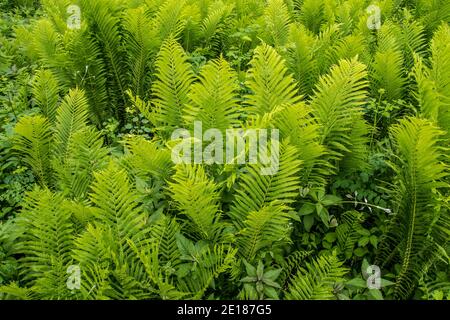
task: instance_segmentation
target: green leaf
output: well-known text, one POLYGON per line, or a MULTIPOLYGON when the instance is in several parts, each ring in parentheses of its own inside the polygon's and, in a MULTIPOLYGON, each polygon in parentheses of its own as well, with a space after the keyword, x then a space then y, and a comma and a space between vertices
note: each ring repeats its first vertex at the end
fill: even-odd
POLYGON ((271 299, 278 299, 278 295, 277 292, 274 287, 266 286, 264 288, 264 292, 265 296, 271 299))
POLYGON ((383 297, 381 291, 377 289, 369 289, 369 293, 374 299, 379 300, 383 300, 383 297))
POLYGON ((304 221, 303 221, 306 232, 307 231, 308 233, 313 225, 314 221, 314 216, 312 215, 308 215, 304 217, 304 221))
POLYGON ((355 249, 354 253, 359 257, 361 257, 365 255, 367 251, 365 248, 359 248, 355 249))
POLYGON ((348 285, 353 286, 359 288, 367 288, 367 282, 361 278, 358 277, 350 280, 345 283, 348 285))
POLYGON ((246 271, 247 275, 252 276, 250 277, 255 277, 256 279, 256 268, 250 264, 244 259, 241 261, 243 261, 246 268, 246 271))
POLYGON ((316 208, 315 208, 314 204, 310 203, 305 203, 298 212, 300 216, 307 215, 308 215, 314 212, 316 208))
POLYGON ((264 273, 264 265, 261 260, 258 262, 257 271, 256 269, 256 274, 258 279, 263 279, 264 273))
POLYGON ((265 279, 269 279, 275 281, 278 277, 282 271, 281 267, 280 269, 271 270, 265 273, 264 276, 265 279))
POLYGON ((338 196, 332 195, 326 195, 321 202, 322 202, 323 205, 326 206, 336 205, 340 203, 342 199, 338 196))
POLYGON ((359 239, 358 244, 361 248, 362 247, 366 246, 369 242, 369 237, 365 237, 367 236, 364 237, 359 239))
POLYGON ((332 233, 327 233, 324 238, 327 241, 331 243, 334 243, 332 242, 336 241, 337 237, 335 232, 330 232, 332 233))

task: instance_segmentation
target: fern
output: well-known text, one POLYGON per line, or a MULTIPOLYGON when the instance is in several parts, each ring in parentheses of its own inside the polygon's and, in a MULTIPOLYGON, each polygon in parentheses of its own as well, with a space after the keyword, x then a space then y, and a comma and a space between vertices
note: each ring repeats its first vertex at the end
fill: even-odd
POLYGON ((162 133, 171 131, 182 123, 183 115, 183 108, 185 104, 189 102, 188 93, 191 85, 194 80, 193 74, 191 67, 187 61, 187 57, 181 46, 172 38, 169 38, 162 46, 156 62, 157 78, 152 87, 152 91, 155 97, 155 124, 162 133))
POLYGON ((140 7, 136 9, 128 10, 124 19, 124 28, 126 31, 125 42, 126 48, 127 46, 128 65, 131 72, 129 81, 133 94, 138 96, 145 97, 145 93, 149 85, 149 79, 148 75, 151 70, 151 65, 152 57, 158 49, 160 45, 160 41, 157 38, 150 19, 145 14, 143 7, 140 7), (149 35, 147 34, 150 29, 155 34, 149 35))
POLYGON ((172 36, 172 37, 177 38, 184 28, 186 22, 183 13, 183 9, 186 4, 186 0, 168 0, 163 3, 155 18, 153 22, 154 27, 158 31, 160 39, 164 40, 172 36))
POLYGON ((365 88, 367 87, 366 72, 366 67, 355 59, 350 60, 341 60, 339 65, 333 67, 328 75, 321 77, 316 89, 316 93, 311 102, 313 113, 322 128, 322 137, 321 142, 327 146, 333 159, 339 160, 345 158, 345 155, 352 155, 356 161, 357 165, 362 166, 365 162, 365 151, 361 152, 364 148, 365 139, 363 137, 366 132, 361 108, 367 95, 365 88), (360 122, 359 126, 362 130, 352 137, 352 128, 355 122, 360 122), (357 152, 352 154, 352 149, 357 152))
POLYGON ((436 202, 436 197, 433 191, 436 188, 448 188, 448 185, 441 182, 448 174, 447 168, 442 161, 445 151, 438 147, 439 138, 443 133, 426 120, 415 118, 403 119, 399 124, 392 128, 392 135, 399 158, 392 166, 397 175, 394 188, 394 196, 397 213, 392 219, 389 229, 380 245, 380 250, 377 260, 387 264, 397 260, 401 265, 401 269, 396 281, 395 292, 395 298, 408 298, 417 282, 423 273, 425 265, 436 255, 442 254, 438 248, 449 235, 436 236, 445 231, 436 223, 437 219, 448 220, 448 210, 441 212, 435 210, 432 204, 436 202))
POLYGON ((288 287, 285 298, 293 300, 319 300, 334 299, 334 285, 339 282, 343 282, 343 277, 347 272, 347 270, 337 258, 335 254, 329 254, 327 255, 322 255, 311 261, 305 263, 305 267, 302 267, 292 278, 288 287))
POLYGON ((28 116, 22 117, 15 127, 16 138, 14 142, 13 148, 22 155, 22 159, 32 170, 39 184, 44 187, 50 187, 52 184, 52 171, 50 163, 50 146, 52 139, 52 133, 50 125, 47 119, 39 115, 35 116, 28 116))
POLYGON ((235 73, 224 59, 220 59, 212 61, 205 65, 200 75, 200 81, 192 85, 189 95, 189 102, 186 106, 184 120, 186 124, 192 124, 196 121, 201 121, 203 130, 205 131, 211 128, 218 129, 225 133, 225 130, 238 126, 239 122, 238 118, 239 114, 237 102, 237 92, 238 90, 237 77, 235 73))
POLYGON ((349 211, 342 214, 342 219, 336 230, 338 245, 342 253, 345 255, 346 259, 349 259, 352 255, 354 247, 359 237, 358 231, 361 227, 361 224, 363 220, 363 215, 356 211, 349 211))
MULTIPOLYGON (((108 80, 107 84, 109 88, 109 96, 115 98, 112 102, 115 107, 116 117, 122 121, 124 120, 124 104, 126 100, 125 91, 127 87, 125 75, 124 53, 122 45, 122 36, 120 32, 120 21, 114 14, 108 1, 102 0, 93 2, 84 0, 81 3, 81 9, 91 25, 91 31, 95 33, 97 44, 102 49, 102 56, 109 74, 108 80)), ((112 9, 118 10, 117 6, 112 9)))
POLYGON ((290 23, 291 19, 286 5, 284 1, 280 0, 269 0, 264 12, 263 18, 264 20, 266 33, 265 38, 265 42, 270 45, 276 46, 282 46, 286 45, 288 39, 290 23))
POLYGON ((73 227, 70 220, 71 216, 70 212, 67 208, 64 198, 60 195, 54 194, 47 190, 36 189, 29 193, 21 213, 18 219, 18 226, 23 232, 20 237, 19 243, 17 246, 18 253, 25 254, 21 261, 21 271, 24 280, 28 282, 34 292, 36 292, 41 299, 62 299, 69 298, 71 295, 66 285, 68 275, 66 274, 67 269, 73 262, 71 255, 73 243, 73 227))
POLYGON ((288 68, 292 72, 294 77, 298 84, 300 93, 309 96, 312 94, 314 86, 319 78, 319 67, 315 58, 315 48, 317 40, 311 32, 300 25, 294 24, 290 26, 289 43, 286 60, 288 68))
POLYGON ((248 77, 247 85, 253 94, 247 96, 248 110, 250 114, 254 114, 261 115, 271 111, 277 106, 284 104, 296 104, 301 98, 297 93, 296 85, 291 74, 289 74, 284 61, 280 55, 273 48, 265 44, 256 48, 254 56, 251 62, 251 66, 248 77))
POLYGON ((54 122, 56 117, 56 111, 59 100, 59 92, 58 83, 51 71, 47 70, 43 70, 36 74, 36 77, 33 83, 33 96, 35 100, 36 105, 41 109, 45 117, 46 117, 52 122, 54 122))
POLYGON ((218 188, 213 181, 209 180, 202 166, 178 165, 176 174, 172 177, 173 182, 169 183, 169 188, 172 199, 176 202, 175 206, 180 213, 188 217, 192 222, 191 226, 193 230, 189 230, 191 234, 196 234, 199 239, 214 240, 220 231, 221 225, 219 221, 220 215, 218 200, 219 198, 218 188))
POLYGON ((406 80, 403 75, 404 71, 402 66, 403 58, 401 52, 394 50, 387 50, 385 51, 376 53, 374 62, 372 65, 372 72, 371 76, 373 79, 374 85, 372 86, 373 90, 373 95, 376 96, 379 94, 379 90, 384 90, 384 95, 388 101, 400 100, 403 96, 404 87, 406 80))
POLYGON ((78 131, 86 127, 88 115, 88 106, 86 98, 83 91, 76 89, 70 91, 68 95, 64 99, 57 111, 55 130, 54 143, 55 157, 59 160, 64 159, 67 155, 68 147, 71 142, 72 136, 78 131))
POLYGON ((273 175, 260 175, 261 163, 256 165, 248 165, 239 178, 236 189, 233 203, 228 214, 232 219, 234 224, 240 229, 244 228, 244 223, 250 212, 257 212, 274 201, 278 200, 280 204, 288 206, 292 203, 298 194, 299 186, 299 180, 298 173, 300 169, 301 163, 297 158, 297 149, 287 143, 283 143, 280 148, 279 165, 279 170, 273 175))
POLYGON ((286 207, 282 206, 276 200, 268 205, 263 207, 257 211, 249 212, 245 220, 242 224, 242 228, 237 235, 236 239, 239 249, 240 256, 245 257, 250 262, 254 261, 259 251, 263 249, 270 249, 290 243, 290 229, 289 221, 290 216, 287 212, 286 207))

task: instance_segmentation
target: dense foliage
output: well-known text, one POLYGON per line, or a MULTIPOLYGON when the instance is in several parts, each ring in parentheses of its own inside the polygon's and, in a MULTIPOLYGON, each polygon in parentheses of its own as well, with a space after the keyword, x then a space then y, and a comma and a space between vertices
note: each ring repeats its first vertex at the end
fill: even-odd
POLYGON ((450 192, 449 177, 450 101, 450 2, 446 0, 267 0, 25 0, 0 2, 0 299, 450 299, 450 192), (261 175, 262 164, 173 164, 171 133, 178 128, 193 130, 194 121, 202 121, 203 129, 256 128, 279 129, 279 170, 273 175, 261 175), (380 28, 369 28, 368 23, 375 11, 366 9, 374 3, 381 12, 380 28), (73 27, 75 9, 80 8, 80 27, 73 27), (382 276, 378 288, 369 285, 373 279, 382 276), (379 266, 382 275, 370 273, 379 266))

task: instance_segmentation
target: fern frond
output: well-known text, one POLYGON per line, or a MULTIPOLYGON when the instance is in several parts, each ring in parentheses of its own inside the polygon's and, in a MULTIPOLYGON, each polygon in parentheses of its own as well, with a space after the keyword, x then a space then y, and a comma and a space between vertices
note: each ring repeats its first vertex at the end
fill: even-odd
POLYGON ((128 59, 128 66, 131 71, 129 83, 130 83, 133 94, 141 97, 145 97, 145 93, 149 85, 149 77, 148 75, 151 69, 151 58, 160 45, 160 40, 157 38, 156 31, 153 27, 150 19, 146 16, 144 7, 137 7, 139 8, 127 10, 124 20, 124 27, 126 34, 124 38, 128 59), (155 34, 150 35, 147 33, 150 31, 155 34))
POLYGON ((312 116, 312 111, 310 107, 304 104, 296 105, 283 105, 283 109, 274 115, 273 123, 274 127, 280 130, 280 134, 283 139, 288 139, 298 149, 298 159, 302 161, 302 170, 300 171, 301 185, 321 185, 325 183, 325 178, 330 172, 329 163, 323 159, 326 153, 325 147, 320 144, 320 127, 312 116))
POLYGON ((174 269, 181 263, 181 255, 178 249, 177 240, 177 235, 181 232, 181 227, 175 218, 170 218, 166 215, 162 215, 159 219, 152 224, 150 231, 150 235, 153 240, 158 246, 159 258, 159 264, 163 267, 174 269))
POLYGON ((208 248, 199 255, 198 261, 202 261, 202 263, 197 264, 195 268, 191 274, 179 280, 177 286, 182 292, 190 293, 190 299, 201 299, 206 291, 217 277, 230 269, 236 255, 236 249, 232 249, 224 245, 215 245, 212 249, 208 248))
POLYGON ((214 240, 217 236, 222 226, 219 221, 221 214, 219 208, 219 194, 217 185, 207 177, 206 173, 201 165, 179 165, 175 174, 172 178, 173 182, 169 183, 168 187, 172 198, 176 203, 175 207, 182 214, 188 217, 191 222, 187 227, 191 230, 190 234, 196 234, 199 239, 214 240))
MULTIPOLYGON (((435 188, 444 188, 448 190, 449 186, 442 181, 448 176, 448 170, 443 162, 445 151, 439 147, 439 139, 443 132, 426 120, 417 118, 406 118, 392 128, 392 138, 399 157, 392 166, 396 173, 395 187, 393 197, 395 201, 397 213, 391 221, 389 229, 381 241, 377 260, 385 264, 389 264, 397 260, 401 265, 400 273, 396 279, 395 298, 408 298, 418 282, 427 264, 437 255, 441 254, 438 248, 442 243, 442 238, 433 238, 433 227, 435 220, 439 218, 440 213, 433 205, 436 201, 435 188)), ((448 238, 448 234, 443 239, 448 238)))
POLYGON ((299 93, 303 94, 308 97, 312 94, 315 85, 319 77, 319 69, 315 55, 316 38, 304 26, 296 24, 292 24, 290 28, 289 39, 290 43, 288 47, 286 62, 289 69, 292 73, 299 86, 299 93))
POLYGON ((172 161, 170 151, 160 146, 155 142, 151 142, 140 136, 131 136, 124 139, 125 155, 122 161, 128 172, 133 175, 143 178, 148 178, 150 177, 157 178, 164 181, 170 177, 174 170, 174 165, 172 161))
POLYGON ((279 159, 279 168, 277 172, 272 175, 262 175, 260 170, 263 164, 261 163, 254 165, 247 165, 244 172, 240 175, 237 185, 232 205, 228 214, 232 219, 233 223, 240 229, 242 229, 245 221, 250 212, 257 212, 277 199, 281 205, 288 206, 292 203, 297 196, 300 185, 298 173, 302 162, 298 160, 297 149, 293 146, 285 142, 281 144, 279 159))
POLYGON ((106 166, 107 162, 108 149, 103 147, 103 140, 99 132, 92 128, 87 127, 73 133, 70 138, 67 148, 67 152, 63 161, 54 166, 57 177, 58 184, 63 193, 73 198, 84 199, 88 191, 88 189, 93 179, 93 173, 102 169, 106 166))
POLYGON ((44 187, 50 187, 52 183, 52 173, 50 161, 50 148, 52 141, 52 133, 50 125, 47 119, 39 115, 35 116, 25 116, 20 119, 15 128, 16 139, 14 141, 13 149, 20 153, 22 159, 32 170, 37 179, 39 184, 44 187))
POLYGON ((42 70, 37 72, 33 85, 32 91, 35 102, 37 106, 41 109, 44 116, 48 118, 50 122, 54 123, 56 118, 56 111, 59 99, 59 86, 57 81, 51 71, 47 70, 42 70))
POLYGON ((292 76, 288 71, 282 58, 273 48, 265 44, 256 47, 249 72, 247 84, 252 93, 246 97, 247 99, 249 113, 260 115, 270 112, 276 107, 282 104, 296 104, 302 98, 298 94, 296 84, 292 76))
POLYGON ((276 47, 286 45, 288 39, 289 33, 289 29, 291 21, 287 6, 283 0, 270 0, 267 4, 264 13, 263 17, 265 26, 265 36, 264 40, 268 45, 272 45, 276 47))
POLYGON ((157 31, 158 29, 159 36, 162 41, 170 37, 176 38, 180 35, 184 28, 186 23, 183 10, 186 4, 186 0, 168 0, 163 3, 160 9, 157 13, 153 23, 157 31))
POLYGON ((334 298, 334 285, 339 282, 343 281, 343 276, 347 273, 347 269, 343 265, 334 254, 322 255, 314 259, 309 262, 305 263, 305 267, 301 268, 292 278, 285 296, 286 299, 295 300, 329 300, 334 298))
POLYGON ((57 110, 54 141, 54 154, 57 160, 60 161, 64 159, 67 155, 69 145, 74 134, 78 131, 86 127, 88 116, 88 102, 83 91, 78 89, 74 89, 69 92, 57 110))
POLYGON ((220 1, 213 3, 208 7, 208 12, 207 16, 203 19, 201 27, 201 36, 203 39, 206 46, 211 49, 214 53, 218 53, 222 51, 223 44, 226 40, 229 35, 225 32, 229 26, 231 22, 229 18, 231 13, 233 9, 233 5, 228 5, 220 1))
POLYGON ((147 218, 139 209, 140 205, 138 201, 138 196, 130 184, 126 172, 113 163, 111 163, 105 170, 94 173, 95 180, 91 187, 92 191, 90 195, 90 199, 97 209, 94 213, 97 221, 112 229, 114 236, 117 240, 117 245, 120 247, 124 246, 128 238, 138 243, 148 231, 148 227, 145 226, 147 218))
POLYGON ((23 234, 19 239, 18 252, 25 255, 21 260, 21 274, 41 299, 64 299, 71 296, 66 284, 67 280, 67 269, 72 263, 71 251, 73 246, 73 228, 70 211, 66 207, 64 199, 61 195, 53 194, 47 190, 35 189, 27 195, 23 208, 18 218, 18 227, 23 230, 23 234))
POLYGON ((325 2, 322 0, 304 0, 301 7, 301 11, 299 15, 299 19, 302 24, 311 31, 318 35, 321 28, 322 24, 324 24, 326 19, 325 14, 325 2))
MULTIPOLYGON (((322 128, 322 141, 328 148, 332 158, 339 160, 344 158, 346 154, 350 154, 353 143, 351 135, 353 126, 356 121, 363 123, 361 106, 365 103, 367 82, 366 77, 366 67, 355 58, 351 60, 341 60, 339 65, 332 67, 330 74, 321 77, 311 103, 314 115, 318 121, 322 128)), ((363 159, 366 154, 356 154, 352 155, 363 159)), ((361 135, 357 138, 364 138, 361 135)))
POLYGON ((184 120, 188 128, 193 127, 194 121, 201 121, 203 130, 205 131, 211 128, 218 129, 225 133, 225 129, 230 129, 239 125, 238 118, 240 114, 237 102, 238 102, 237 93, 239 89, 236 73, 231 68, 227 61, 222 58, 217 60, 213 60, 203 67, 200 76, 200 81, 192 85, 189 95, 190 102, 186 105, 184 120))
POLYGON ((406 80, 404 76, 403 63, 403 56, 401 52, 396 50, 388 50, 384 51, 378 51, 375 55, 374 61, 371 67, 371 77, 373 80, 373 84, 371 87, 373 91, 373 95, 375 96, 379 95, 379 90, 383 89, 385 93, 383 96, 387 101, 394 101, 402 98, 406 80))
POLYGON ((187 60, 187 57, 183 49, 173 38, 169 38, 163 44, 157 58, 156 64, 157 78, 152 87, 152 92, 155 97, 154 101, 156 110, 155 113, 155 125, 158 130, 169 133, 176 128, 182 123, 184 111, 184 106, 189 102, 188 93, 194 80, 194 76, 190 65, 187 60))
POLYGON ((119 5, 111 6, 109 1, 104 0, 94 1, 82 0, 80 2, 83 15, 89 22, 92 31, 98 44, 102 49, 102 55, 109 75, 108 80, 109 96, 114 98, 112 102, 115 108, 116 116, 117 119, 124 120, 124 106, 126 99, 125 92, 127 88, 125 67, 124 50, 122 46, 122 35, 120 31, 120 20, 117 16, 115 10, 123 9, 119 5))
POLYGON ((245 257, 250 262, 254 261, 259 251, 263 249, 270 249, 291 243, 290 236, 291 227, 289 223, 290 217, 285 206, 281 205, 279 201, 275 201, 262 207, 257 211, 249 212, 245 220, 242 224, 242 228, 237 235, 236 238, 240 256, 245 257))
POLYGON ((342 253, 345 255, 346 259, 349 259, 352 255, 354 247, 360 236, 358 232, 361 226, 363 219, 362 213, 355 211, 348 211, 343 214, 340 222, 336 229, 337 241, 339 247, 342 253))

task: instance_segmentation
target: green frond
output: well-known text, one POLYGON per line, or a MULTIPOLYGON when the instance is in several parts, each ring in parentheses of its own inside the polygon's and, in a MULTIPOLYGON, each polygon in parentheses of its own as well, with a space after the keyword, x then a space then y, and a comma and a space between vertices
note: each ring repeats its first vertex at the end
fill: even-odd
POLYGON ((402 98, 404 94, 406 80, 404 75, 403 62, 403 56, 400 51, 391 49, 384 51, 378 51, 375 55, 374 61, 371 67, 370 77, 371 77, 373 83, 371 87, 373 92, 373 96, 379 96, 379 90, 384 90, 383 97, 388 101, 394 101, 402 98))
MULTIPOLYGON (((333 66, 329 74, 321 77, 311 103, 313 113, 322 128, 322 143, 326 145, 333 159, 340 160, 351 153, 351 148, 354 144, 355 138, 362 139, 364 131, 355 132, 361 135, 352 134, 355 122, 361 122, 361 130, 363 126, 362 110, 361 108, 364 103, 367 96, 366 88, 368 83, 366 79, 367 74, 365 65, 359 62, 355 58, 351 60, 341 60, 338 65, 333 66)), ((364 159, 365 154, 353 154, 353 156, 364 159)))
POLYGON ((207 16, 203 20, 201 26, 201 36, 206 46, 212 50, 213 52, 218 53, 222 51, 223 44, 228 36, 226 32, 231 22, 229 18, 231 14, 233 9, 233 5, 228 5, 220 1, 212 3, 208 8, 207 16))
POLYGON ((426 56, 426 46, 427 44, 425 36, 425 28, 420 22, 413 20, 406 20, 405 18, 399 37, 400 42, 402 49, 404 59, 403 60, 403 64, 408 71, 414 66, 414 54, 417 54, 421 56, 426 56))
POLYGON ((149 74, 151 70, 151 65, 152 57, 160 46, 160 41, 156 33, 156 29, 153 28, 152 21, 146 16, 144 7, 138 7, 138 8, 128 10, 125 15, 123 26, 126 32, 124 39, 128 60, 128 66, 130 70, 130 79, 129 81, 133 94, 144 98, 150 84, 149 74), (154 34, 148 35, 149 31, 154 34))
POLYGON ((264 39, 267 44, 272 45, 276 47, 286 45, 288 39, 291 20, 287 6, 283 0, 270 0, 268 2, 263 15, 264 23, 265 35, 264 39))
POLYGON ((345 256, 347 260, 352 256, 354 247, 360 236, 358 232, 361 226, 363 219, 363 214, 359 212, 355 211, 348 211, 343 214, 340 220, 339 224, 336 229, 337 241, 340 250, 345 256))
POLYGON ((311 255, 314 251, 295 251, 290 254, 286 258, 280 265, 282 271, 278 279, 279 283, 286 285, 288 284, 287 282, 292 275, 297 273, 298 270, 305 262, 311 255))
POLYGON ((286 299, 295 300, 328 300, 334 298, 334 285, 343 281, 343 276, 347 273, 347 269, 343 265, 338 259, 335 254, 329 254, 325 255, 322 255, 308 262, 293 276, 291 280, 285 296, 286 299))
POLYGON ((302 161, 302 171, 300 169, 301 185, 321 185, 325 184, 325 177, 330 174, 329 163, 323 159, 326 153, 325 147, 320 144, 320 127, 313 117, 311 108, 304 104, 296 105, 283 105, 283 109, 274 115, 273 126, 280 130, 280 134, 283 139, 289 138, 290 143, 298 149, 298 159, 302 161))
POLYGON ((105 170, 94 173, 95 180, 91 186, 92 192, 89 198, 96 208, 94 212, 96 220, 100 223, 111 229, 116 240, 116 245, 121 249, 126 251, 126 243, 127 239, 133 240, 138 244, 138 240, 142 240, 148 231, 148 227, 146 227, 146 222, 148 218, 140 209, 139 198, 129 181, 125 171, 112 162, 105 170))
POLYGON ((80 236, 75 239, 74 243, 73 256, 80 268, 81 274, 81 284, 80 291, 82 298, 91 300, 98 299, 110 299, 112 289, 110 281, 112 264, 112 255, 116 248, 117 244, 113 238, 111 229, 107 229, 99 225, 88 224, 85 230, 80 236))
POLYGON ((100 46, 102 51, 102 57, 109 76, 107 82, 109 97, 114 97, 113 101, 109 101, 114 105, 117 119, 123 120, 124 116, 124 104, 126 100, 125 92, 127 88, 126 80, 125 53, 121 42, 123 37, 120 31, 120 20, 114 11, 122 9, 119 5, 111 6, 108 0, 91 1, 89 0, 80 0, 80 5, 83 15, 88 22, 95 38, 98 46, 100 46))
POLYGON ((68 148, 74 134, 78 131, 85 128, 87 124, 88 114, 89 109, 87 100, 83 91, 78 89, 72 89, 62 102, 57 111, 54 138, 54 154, 58 162, 61 161, 68 155, 68 148))
POLYGON ((191 294, 188 298, 196 300, 201 299, 208 288, 212 286, 213 281, 219 277, 222 274, 229 270, 235 259, 236 253, 237 250, 229 248, 228 246, 216 244, 212 249, 206 248, 198 257, 198 261, 201 261, 193 269, 188 276, 179 279, 177 286, 182 292, 185 292, 191 294))
POLYGON ((158 31, 160 40, 164 40, 171 37, 176 38, 180 35, 183 30, 185 26, 186 21, 184 15, 183 9, 186 4, 186 0, 168 0, 163 2, 153 22, 154 27, 158 31))
POLYGON ((443 244, 439 240, 448 241, 448 234, 440 239, 433 236, 433 226, 440 213, 432 204, 437 202, 434 190, 439 187, 448 190, 449 186, 442 181, 448 176, 448 170, 443 161, 446 150, 439 147, 440 136, 444 133, 427 120, 416 118, 408 118, 402 120, 391 129, 396 152, 398 156, 392 165, 396 174, 393 198, 396 206, 396 214, 391 220, 390 227, 381 242, 377 260, 387 265, 397 260, 401 265, 401 269, 396 281, 395 292, 395 298, 408 298, 421 276, 428 262, 441 253, 436 247, 443 244))
POLYGON ((52 133, 49 121, 45 118, 39 115, 34 116, 23 116, 16 125, 14 130, 15 130, 16 137, 14 141, 13 149, 17 151, 21 156, 22 161, 28 165, 32 170, 37 180, 40 185, 49 187, 52 182, 52 172, 50 162, 50 148, 52 140, 52 133))
POLYGON ((252 93, 247 96, 248 109, 249 113, 260 115, 270 112, 276 107, 282 104, 296 104, 302 98, 298 94, 298 90, 292 75, 287 70, 284 59, 275 51, 275 49, 266 44, 262 44, 255 49, 254 56, 251 62, 251 68, 248 75, 247 85, 252 93))
POLYGON ((109 150, 103 147, 103 140, 99 132, 92 128, 87 127, 74 132, 71 136, 67 148, 67 152, 63 161, 54 166, 57 177, 58 184, 63 193, 72 198, 84 199, 87 194, 90 185, 93 179, 93 173, 104 168, 107 163, 107 157, 109 150))
POLYGON ((233 223, 240 229, 242 229, 247 218, 251 212, 259 212, 263 207, 267 206, 276 200, 287 209, 298 195, 300 184, 299 173, 302 162, 298 159, 298 152, 296 148, 284 141, 280 146, 280 151, 279 155, 272 155, 272 161, 276 156, 278 159, 278 170, 272 175, 261 175, 261 170, 264 166, 262 162, 255 165, 249 164, 239 176, 234 195, 234 199, 228 214, 232 219, 233 223))
POLYGON ((286 63, 290 72, 292 72, 295 79, 299 87, 299 93, 303 94, 308 97, 312 94, 315 85, 319 77, 319 68, 317 64, 315 48, 317 40, 313 34, 302 25, 295 24, 291 24, 289 36, 289 45, 287 48, 287 52, 286 63))
POLYGON ((174 165, 171 158, 171 152, 154 142, 149 141, 142 137, 138 136, 133 136, 125 138, 124 142, 125 150, 125 155, 122 160, 124 165, 129 173, 138 177, 145 178, 157 178, 164 181, 170 177, 174 170, 174 165))
POLYGON ((211 240, 216 239, 220 231, 221 225, 219 220, 221 215, 218 201, 220 197, 218 190, 218 186, 211 180, 207 176, 201 165, 186 165, 182 164, 177 166, 177 170, 168 186, 169 191, 172 198, 175 202, 175 207, 181 214, 186 216, 191 221, 192 225, 187 226, 192 228, 189 234, 195 234, 198 239, 202 239, 211 240))
POLYGON ((239 89, 237 75, 232 69, 227 61, 222 58, 211 61, 203 67, 199 77, 199 81, 192 85, 189 95, 190 102, 186 105, 184 120, 188 128, 192 127, 195 121, 201 121, 203 130, 205 131, 211 128, 218 129, 225 133, 225 129, 230 129, 238 126, 240 113, 237 102, 238 102, 237 93, 239 89))
POLYGON ((91 122, 100 127, 104 118, 115 115, 115 106, 111 104, 110 96, 108 90, 110 73, 107 65, 103 58, 102 48, 96 40, 83 28, 77 32, 72 32, 66 35, 66 51, 68 56, 70 56, 70 64, 67 59, 63 60, 57 67, 52 69, 54 72, 58 72, 59 78, 64 78, 64 84, 70 88, 78 87, 84 91, 89 102, 89 106, 91 113, 91 122))
POLYGON ((66 284, 68 279, 67 268, 74 263, 71 256, 73 244, 73 228, 70 211, 66 207, 65 199, 60 195, 52 193, 48 190, 35 189, 27 195, 23 208, 17 220, 18 227, 23 231, 17 246, 18 253, 25 255, 21 260, 21 272, 23 278, 42 299, 64 299, 70 297, 70 292, 66 284))
POLYGON ((191 85, 194 80, 193 72, 189 63, 188 63, 186 54, 182 48, 175 39, 169 37, 162 46, 155 64, 156 66, 157 78, 152 87, 152 92, 154 96, 155 112, 155 125, 158 130, 165 132, 169 134, 174 128, 178 128, 182 122, 184 113, 183 108, 189 101, 188 95, 191 85))
POLYGON ((450 3, 445 0, 434 0, 430 1, 420 0, 419 2, 422 10, 418 12, 422 13, 422 15, 419 15, 420 20, 423 21, 423 24, 426 28, 428 34, 432 34, 437 29, 442 22, 450 23, 450 3))
POLYGON ((324 24, 326 20, 325 11, 325 2, 322 0, 304 0, 301 7, 301 11, 299 15, 299 19, 302 24, 311 31, 316 34, 318 34, 321 28, 322 24, 324 24))
POLYGON ((55 29, 52 23, 49 20, 43 19, 38 21, 35 25, 32 33, 33 39, 31 46, 32 51, 43 61, 50 66, 56 60, 62 46, 60 36, 55 29))
POLYGON ((236 236, 236 240, 239 250, 239 255, 246 258, 250 262, 254 261, 259 251, 263 249, 272 249, 291 243, 290 234, 291 229, 290 222, 290 214, 287 213, 287 207, 283 206, 280 201, 275 201, 267 205, 262 206, 258 211, 253 211, 248 213, 245 219, 242 223, 242 227, 236 236))
POLYGON ((178 249, 177 240, 177 235, 181 232, 181 227, 175 218, 170 218, 165 215, 161 215, 158 220, 153 223, 150 230, 150 236, 157 245, 159 254, 159 263, 163 269, 167 268, 169 273, 171 269, 175 270, 181 262, 181 255, 178 249))
POLYGON ((33 83, 32 93, 36 104, 41 110, 45 117, 47 117, 54 124, 56 117, 56 111, 59 99, 59 86, 57 81, 51 71, 47 70, 42 70, 37 73, 35 79, 33 83))
POLYGON ((369 63, 371 58, 369 52, 368 44, 366 39, 362 35, 358 34, 353 34, 342 38, 335 43, 330 50, 328 54, 328 64, 331 65, 336 64, 342 59, 351 59, 358 55, 360 62, 369 63))

